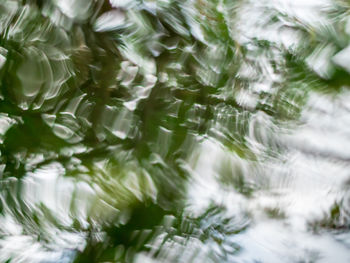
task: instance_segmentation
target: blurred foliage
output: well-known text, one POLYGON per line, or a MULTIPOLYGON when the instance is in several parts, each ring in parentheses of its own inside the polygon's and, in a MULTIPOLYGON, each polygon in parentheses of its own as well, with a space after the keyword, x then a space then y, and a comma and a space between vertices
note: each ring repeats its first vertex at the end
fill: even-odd
MULTIPOLYGON (((349 2, 337 1, 323 14, 328 18, 327 22, 313 25, 267 5, 262 10, 269 19, 262 18, 260 25, 250 25, 259 28, 278 28, 278 32, 287 31, 302 40, 291 46, 262 36, 241 38, 240 17, 250 1, 168 0, 106 1, 82 0, 71 1, 7 0, 0 2, 0 46, 1 178, 1 214, 13 215, 15 221, 23 227, 23 232, 38 238, 42 244, 51 243, 43 225, 51 225, 68 231, 85 233, 87 242, 85 248, 77 252, 75 262, 132 262, 138 253, 151 250, 149 245, 166 232, 163 244, 177 236, 189 241, 191 236, 206 244, 210 240, 220 246, 227 241, 225 237, 244 231, 246 226, 226 218, 218 207, 211 208, 201 216, 192 218, 184 215, 189 169, 184 165, 203 138, 214 138, 229 152, 254 163, 260 158, 248 139, 251 135, 266 146, 266 154, 282 151, 273 138, 265 138, 261 135, 266 123, 256 120, 256 116, 262 116, 276 125, 282 126, 298 121, 310 91, 333 93, 349 85, 349 69, 331 59, 349 45, 349 34, 347 30, 349 2), (53 163, 59 163, 64 168, 64 177, 69 178, 76 184, 87 183, 96 196, 90 200, 84 220, 78 217, 80 203, 73 198, 79 191, 74 189, 67 213, 75 220, 67 225, 56 218, 56 214, 43 204, 32 207, 20 196, 25 177, 53 163), (164 220, 169 217, 175 217, 171 230, 164 226, 164 220)), ((242 169, 229 160, 218 170, 221 184, 246 197, 252 196, 257 186, 251 183, 242 169)), ((238 253, 238 244, 230 244, 234 251, 225 251, 207 260, 225 262, 227 253, 238 253)), ((278 210, 272 209, 266 212, 272 217, 284 217, 278 210)), ((160 248, 152 257, 162 253, 160 248)))

